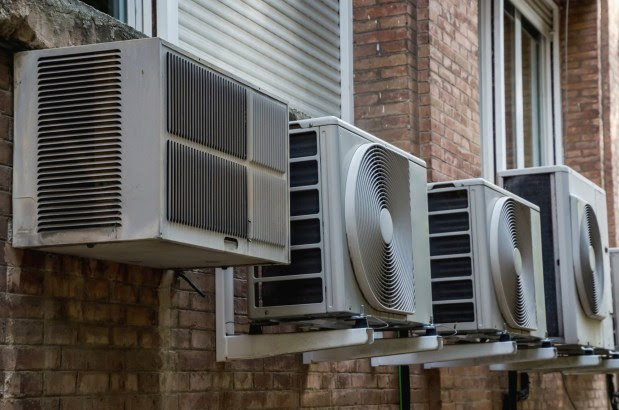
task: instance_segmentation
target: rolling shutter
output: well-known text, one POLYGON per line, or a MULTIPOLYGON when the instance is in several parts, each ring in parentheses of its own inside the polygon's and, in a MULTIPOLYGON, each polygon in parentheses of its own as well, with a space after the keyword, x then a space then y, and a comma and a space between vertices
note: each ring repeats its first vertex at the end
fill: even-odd
POLYGON ((337 0, 220 0, 179 0, 179 45, 200 57, 213 61, 216 65, 289 102, 290 106, 311 116, 334 115, 339 116, 341 112, 340 55, 339 5, 337 0))

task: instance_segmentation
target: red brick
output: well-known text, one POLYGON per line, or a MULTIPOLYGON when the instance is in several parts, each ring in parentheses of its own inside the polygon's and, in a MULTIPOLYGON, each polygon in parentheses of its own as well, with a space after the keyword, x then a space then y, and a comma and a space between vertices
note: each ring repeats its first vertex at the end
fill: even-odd
POLYGON ((80 373, 78 380, 78 392, 82 394, 102 393, 107 391, 109 387, 109 375, 106 373, 80 373))
POLYGON ((44 384, 44 394, 56 396, 71 394, 76 391, 76 386, 77 376, 76 372, 63 372, 56 371, 52 372, 45 372, 43 376, 44 384))
POLYGON ((5 338, 7 343, 12 344, 19 344, 26 345, 30 344, 34 345, 43 343, 43 322, 38 320, 11 319, 6 322, 7 329, 5 338))
POLYGON ((6 375, 4 379, 5 393, 9 397, 18 397, 16 398, 41 396, 43 387, 43 378, 41 372, 14 372, 6 375))

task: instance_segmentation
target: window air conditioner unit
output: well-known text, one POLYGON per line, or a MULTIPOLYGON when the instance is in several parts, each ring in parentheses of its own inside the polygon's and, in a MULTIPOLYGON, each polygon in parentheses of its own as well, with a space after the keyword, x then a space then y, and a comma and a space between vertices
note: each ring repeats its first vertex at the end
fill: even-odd
POLYGON ((482 335, 491 338, 506 332, 515 339, 529 338, 543 338, 546 334, 539 210, 536 206, 482 179, 428 184, 428 199, 432 284, 433 318, 438 331, 464 335, 482 335))
POLYGON ((164 268, 242 265, 289 261, 289 230, 287 105, 216 69, 204 62, 156 38, 18 53, 15 58, 15 122, 13 246, 164 268))
POLYGON ((256 268, 249 281, 249 316, 253 322, 278 321, 313 321, 323 327, 349 326, 349 320, 368 318, 369 325, 402 325, 411 327, 431 322, 431 311, 425 163, 401 150, 332 116, 291 123, 290 137, 291 207, 291 265, 256 268))
POLYGON ((549 336, 557 342, 569 345, 589 345, 595 347, 609 349, 614 347, 611 313, 611 296, 606 199, 605 192, 590 181, 566 166, 550 166, 506 171, 499 174, 506 189, 538 205, 541 212, 542 244, 547 325, 549 336))

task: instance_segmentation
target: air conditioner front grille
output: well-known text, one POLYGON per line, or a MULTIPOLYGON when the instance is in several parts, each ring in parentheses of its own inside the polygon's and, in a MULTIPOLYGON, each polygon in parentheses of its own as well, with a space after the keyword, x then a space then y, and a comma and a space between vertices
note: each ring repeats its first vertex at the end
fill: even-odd
POLYGON ((167 142, 167 219, 172 222, 239 237, 247 238, 248 213, 247 208, 247 170, 244 166, 172 141, 167 142))
POLYGON ((247 91, 245 87, 231 81, 216 73, 196 65, 187 59, 171 53, 167 53, 167 130, 172 134, 243 159, 247 158, 247 91))
POLYGON ((428 192, 431 269, 433 310, 433 320, 436 324, 474 322, 475 318, 474 289, 474 282, 471 246, 471 230, 469 200, 469 193, 467 189, 457 189, 456 188, 428 192))
POLYGON ((121 197, 121 150, 122 146, 121 69, 120 50, 113 50, 46 57, 38 59, 37 172, 37 220, 39 232, 68 230, 77 228, 116 227, 121 225, 122 206, 121 197))

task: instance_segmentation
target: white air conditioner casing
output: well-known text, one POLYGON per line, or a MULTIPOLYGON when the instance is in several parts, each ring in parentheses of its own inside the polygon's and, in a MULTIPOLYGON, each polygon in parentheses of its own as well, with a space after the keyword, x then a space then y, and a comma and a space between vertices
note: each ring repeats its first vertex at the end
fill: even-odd
POLYGON ((614 340, 615 346, 614 350, 619 352, 619 314, 618 316, 619 308, 619 248, 611 248, 609 251, 609 256, 611 273, 612 285, 613 304, 614 340))
POLYGON ((349 326, 352 319, 367 318, 371 325, 389 324, 413 327, 431 322, 431 312, 426 185, 426 168, 424 162, 377 138, 334 117, 325 117, 291 123, 290 136, 291 158, 291 265, 256 268, 249 280, 249 316, 253 322, 276 321, 311 321, 325 327, 349 326))
POLYGON ((606 199, 605 191, 567 166, 548 166, 500 172, 499 177, 504 188, 540 206, 547 325, 550 338, 557 343, 568 345, 585 345, 606 349, 613 349, 612 299, 608 247, 608 231, 606 199))
POLYGON ((449 335, 482 335, 495 338, 505 331, 516 339, 523 338, 544 338, 546 333, 539 211, 538 207, 482 179, 472 179, 428 184, 428 195, 433 311, 433 318, 439 332, 449 335))
POLYGON ((13 215, 13 246, 163 268, 175 268, 280 263, 289 262, 288 137, 288 112, 287 105, 159 39, 151 38, 93 45, 17 53, 15 60, 15 129, 13 215))

